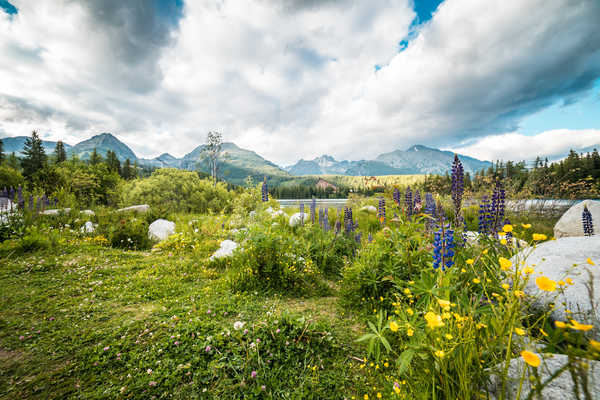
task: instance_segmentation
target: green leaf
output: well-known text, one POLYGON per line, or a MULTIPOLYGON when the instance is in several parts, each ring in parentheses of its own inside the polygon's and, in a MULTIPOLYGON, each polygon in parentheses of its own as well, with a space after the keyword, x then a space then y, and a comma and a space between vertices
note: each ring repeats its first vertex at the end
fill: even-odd
POLYGON ((403 373, 409 366, 415 354, 415 352, 411 349, 407 349, 402 353, 398 359, 397 363, 398 367, 398 373, 403 373))
POLYGON ((355 342, 360 342, 365 341, 374 337, 375 337, 375 335, 371 333, 369 333, 360 337, 359 339, 355 340, 355 342))
POLYGON ((384 336, 380 336, 381 341, 384 346, 387 350, 389 352, 391 351, 391 347, 388 341, 384 336))

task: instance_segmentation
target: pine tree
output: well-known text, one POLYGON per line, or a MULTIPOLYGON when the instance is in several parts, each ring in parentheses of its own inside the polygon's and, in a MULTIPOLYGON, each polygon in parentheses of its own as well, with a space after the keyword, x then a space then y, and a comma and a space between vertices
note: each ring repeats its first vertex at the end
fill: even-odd
POLYGON ((29 180, 38 171, 43 168, 46 162, 46 155, 42 143, 42 141, 39 137, 36 131, 33 131, 31 137, 28 137, 25 141, 23 152, 24 156, 21 162, 23 169, 23 175, 29 180))
POLYGON ((66 161, 67 157, 63 142, 62 141, 58 141, 56 145, 54 153, 55 153, 55 161, 57 164, 66 161))
POLYGON ((12 152, 8 158, 7 161, 7 165, 12 168, 16 170, 19 170, 20 166, 19 160, 16 155, 15 152, 12 152))
POLYGON ((108 150, 106 156, 106 162, 108 166, 110 171, 117 172, 120 176, 121 174, 121 167, 120 162, 117 157, 115 152, 111 150, 108 150))
POLYGON ((132 178, 132 169, 130 160, 127 158, 124 164, 122 171, 122 177, 126 180, 128 180, 132 178))
POLYGON ((96 165, 102 162, 102 156, 97 152, 96 148, 94 148, 92 153, 90 156, 90 164, 92 165, 96 165))

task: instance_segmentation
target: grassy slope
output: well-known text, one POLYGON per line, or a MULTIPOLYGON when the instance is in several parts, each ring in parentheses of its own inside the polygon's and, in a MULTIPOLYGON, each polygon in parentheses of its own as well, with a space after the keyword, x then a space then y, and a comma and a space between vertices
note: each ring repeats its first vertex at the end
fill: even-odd
POLYGON ((149 398, 153 396, 175 398, 245 397, 251 395, 296 398, 339 398, 352 391, 352 384, 360 381, 350 367, 357 363, 347 356, 362 353, 352 349, 359 327, 338 308, 334 297, 291 299, 275 295, 235 294, 228 289, 223 273, 202 267, 201 259, 208 254, 168 256, 151 253, 125 251, 87 244, 73 244, 56 251, 39 252, 20 257, 9 256, 0 260, 0 341, 0 399, 64 398, 149 398), (226 362, 219 363, 202 357, 207 336, 218 338, 239 319, 247 322, 247 327, 267 323, 267 313, 277 316, 287 312, 301 315, 309 320, 318 321, 331 330, 332 339, 340 349, 321 359, 307 347, 294 348, 299 358, 282 357, 279 372, 274 370, 265 375, 266 392, 259 393, 250 381, 247 387, 241 387, 246 379, 232 379, 226 362), (315 372, 307 365, 319 365, 315 372), (158 386, 150 386, 150 381, 156 381, 158 386))

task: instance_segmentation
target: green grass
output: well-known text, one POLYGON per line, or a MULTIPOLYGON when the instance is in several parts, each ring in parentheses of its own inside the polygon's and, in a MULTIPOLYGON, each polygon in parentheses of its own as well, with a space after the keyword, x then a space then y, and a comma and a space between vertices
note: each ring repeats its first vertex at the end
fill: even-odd
POLYGON ((58 251, 42 251, 16 258, 9 256, 0 260, 0 346, 0 399, 67 398, 231 398, 235 397, 340 398, 352 387, 353 380, 348 365, 356 362, 347 356, 361 353, 352 349, 359 327, 336 306, 337 297, 292 298, 256 293, 232 293, 221 272, 204 267, 194 253, 173 255, 119 250, 87 244, 67 245, 58 251), (246 322, 245 327, 268 344, 262 357, 249 355, 242 349, 244 341, 233 328, 234 321, 246 322), (286 333, 287 346, 270 337, 277 328, 286 333), (251 367, 258 372, 258 379, 251 379, 251 367), (208 345, 218 350, 209 355, 205 350, 208 345))

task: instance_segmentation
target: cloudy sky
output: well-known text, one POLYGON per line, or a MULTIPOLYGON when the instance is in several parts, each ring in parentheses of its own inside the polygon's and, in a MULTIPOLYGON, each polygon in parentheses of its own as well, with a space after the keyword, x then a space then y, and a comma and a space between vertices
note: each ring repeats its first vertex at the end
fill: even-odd
POLYGON ((339 159, 361 159, 419 144, 454 150, 483 159, 532 159, 537 155, 557 155, 569 149, 600 145, 600 0, 355 0, 0 0, 0 137, 26 135, 36 128, 46 139, 62 139, 72 144, 101 132, 113 132, 140 156, 151 157, 167 152, 180 157, 204 141, 208 130, 222 131, 224 138, 282 165, 328 153, 339 159))

